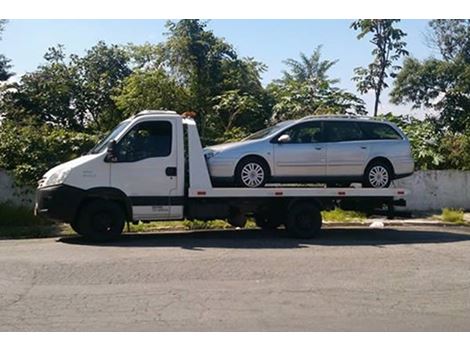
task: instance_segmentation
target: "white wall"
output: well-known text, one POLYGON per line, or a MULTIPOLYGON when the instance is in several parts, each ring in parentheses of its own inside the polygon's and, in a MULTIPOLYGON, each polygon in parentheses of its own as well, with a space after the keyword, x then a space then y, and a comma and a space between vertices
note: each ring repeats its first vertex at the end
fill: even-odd
POLYGON ((420 211, 440 210, 443 208, 458 208, 470 210, 470 171, 443 170, 441 171, 421 171, 415 172, 412 176, 394 181, 393 187, 407 188, 411 193, 407 198, 407 205, 406 209, 420 211))
POLYGON ((0 203, 6 202, 10 202, 17 205, 21 205, 32 206, 34 198, 34 189, 22 188, 18 188, 14 186, 13 180, 8 174, 5 170, 0 169, 0 203))

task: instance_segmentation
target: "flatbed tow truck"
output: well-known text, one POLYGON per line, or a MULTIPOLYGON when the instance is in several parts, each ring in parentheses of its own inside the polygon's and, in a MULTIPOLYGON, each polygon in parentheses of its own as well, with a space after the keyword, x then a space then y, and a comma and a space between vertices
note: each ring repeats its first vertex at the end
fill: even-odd
POLYGON ((47 172, 38 184, 35 213, 69 223, 77 233, 93 241, 104 241, 114 239, 122 233, 126 222, 192 219, 204 220, 225 219, 233 226, 244 227, 247 217, 253 216, 258 226, 265 229, 274 229, 283 225, 292 236, 310 238, 318 234, 322 225, 321 211, 338 206, 345 209, 363 210, 372 213, 378 209, 388 208, 389 215, 393 215, 394 205, 404 205, 408 190, 393 188, 338 188, 286 186, 267 186, 259 188, 213 187, 195 121, 170 111, 144 111, 120 123, 108 137, 88 154, 55 167, 47 172), (157 139, 155 152, 143 152, 132 143, 138 143, 141 133, 154 134, 157 139))

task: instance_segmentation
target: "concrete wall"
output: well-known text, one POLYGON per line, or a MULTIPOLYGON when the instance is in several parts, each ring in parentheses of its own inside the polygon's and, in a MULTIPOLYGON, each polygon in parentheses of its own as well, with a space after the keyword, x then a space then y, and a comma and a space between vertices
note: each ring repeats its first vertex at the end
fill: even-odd
MULTIPOLYGON (((444 208, 460 208, 470 210, 470 171, 466 171, 444 170, 445 171, 421 171, 415 172, 412 176, 402 179, 394 181, 393 186, 409 189, 411 193, 407 198, 407 205, 406 209, 413 211, 435 211, 444 208)), ((34 198, 34 190, 30 189, 18 189, 13 186, 13 180, 4 170, 0 170, 0 202, 10 201, 15 204, 30 205, 32 206, 34 198)))
POLYGON ((34 196, 34 189, 22 188, 18 188, 14 186, 13 180, 9 174, 4 170, 0 169, 0 203, 6 202, 10 202, 16 205, 33 206, 34 196))
POLYGON ((443 170, 441 171, 421 171, 415 172, 412 176, 394 181, 393 186, 408 189, 411 193, 407 198, 407 205, 406 209, 417 211, 428 211, 439 210, 443 208, 458 208, 470 210, 470 171, 443 170))

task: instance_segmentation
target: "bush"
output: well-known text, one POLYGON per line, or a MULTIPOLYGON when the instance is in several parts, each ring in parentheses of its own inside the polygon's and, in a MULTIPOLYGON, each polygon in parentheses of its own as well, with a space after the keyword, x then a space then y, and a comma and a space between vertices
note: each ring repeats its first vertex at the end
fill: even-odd
POLYGON ((355 211, 349 211, 343 210, 339 208, 335 208, 334 210, 327 211, 323 211, 322 213, 322 217, 324 221, 339 222, 352 222, 366 219, 366 215, 362 213, 355 211))
POLYGON ((464 214, 463 210, 459 209, 443 208, 441 216, 442 220, 449 222, 462 224, 465 222, 464 219, 464 214))
POLYGON ((31 125, 23 126, 19 126, 12 122, 3 122, 0 127, 0 167, 11 172, 18 186, 36 186, 37 182, 45 172, 54 166, 61 163, 77 157, 89 150, 96 144, 98 137, 89 134, 70 131, 48 125, 37 126, 31 125))

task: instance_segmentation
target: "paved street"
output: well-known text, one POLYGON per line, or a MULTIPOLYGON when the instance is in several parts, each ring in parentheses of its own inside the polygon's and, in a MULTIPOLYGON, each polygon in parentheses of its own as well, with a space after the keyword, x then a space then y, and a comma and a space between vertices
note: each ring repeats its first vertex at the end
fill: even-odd
POLYGON ((463 228, 424 227, 418 228, 397 227, 393 229, 341 229, 327 228, 316 240, 298 240, 285 237, 282 231, 269 233, 255 230, 129 235, 117 242, 105 245, 87 244, 74 237, 25 240, 0 240, 0 330, 83 330, 87 331, 120 330, 128 331, 141 330, 159 331, 166 330, 213 331, 226 330, 247 331, 386 330, 412 331, 431 330, 470 330, 470 230, 463 228))

